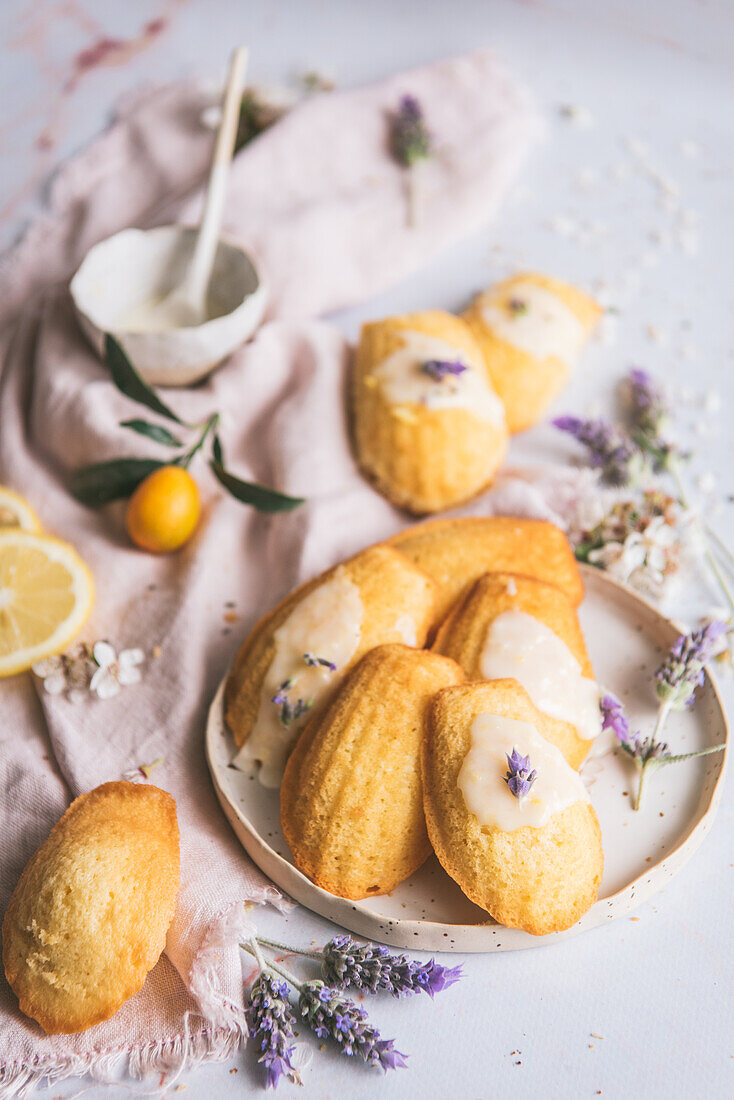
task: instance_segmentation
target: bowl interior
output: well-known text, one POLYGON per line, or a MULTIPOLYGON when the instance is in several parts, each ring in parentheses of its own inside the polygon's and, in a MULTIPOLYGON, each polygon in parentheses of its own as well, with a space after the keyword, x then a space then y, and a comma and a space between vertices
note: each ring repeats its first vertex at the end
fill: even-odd
MULTIPOLYGON (((167 226, 147 231, 125 230, 92 248, 72 281, 72 293, 79 308, 104 332, 124 329, 124 319, 144 303, 164 298, 182 279, 192 256, 197 230, 167 226)), ((216 253, 208 305, 209 318, 214 319, 234 312, 258 289, 259 279, 251 260, 239 247, 220 240, 216 253)))

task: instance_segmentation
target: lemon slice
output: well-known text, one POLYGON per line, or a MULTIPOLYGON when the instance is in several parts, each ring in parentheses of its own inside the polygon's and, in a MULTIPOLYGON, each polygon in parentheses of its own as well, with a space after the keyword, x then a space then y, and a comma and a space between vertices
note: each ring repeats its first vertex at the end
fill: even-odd
POLYGON ((23 530, 10 528, 0 532, 0 678, 28 669, 35 661, 62 651, 79 631, 90 613, 94 596, 94 585, 91 573, 72 547, 59 540, 23 530))
POLYGON ((42 529, 37 516, 25 499, 18 494, 4 486, 0 485, 0 533, 4 533, 8 529, 20 529, 39 533, 42 529))

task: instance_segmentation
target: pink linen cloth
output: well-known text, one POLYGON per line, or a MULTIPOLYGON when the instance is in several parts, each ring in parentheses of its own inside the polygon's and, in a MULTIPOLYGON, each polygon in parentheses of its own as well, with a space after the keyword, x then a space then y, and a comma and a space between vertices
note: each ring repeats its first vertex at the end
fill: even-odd
POLYGON ((247 902, 287 904, 245 856, 215 800, 202 748, 207 707, 240 642, 257 617, 292 586, 407 522, 357 475, 345 428, 344 387, 349 348, 337 328, 309 317, 372 295, 429 260, 439 249, 481 226, 495 210, 525 156, 539 125, 531 102, 488 50, 395 76, 371 88, 312 97, 242 152, 233 168, 227 233, 255 251, 271 290, 270 322, 199 388, 168 392, 166 399, 187 422, 220 409, 227 463, 237 472, 308 500, 292 514, 268 518, 235 502, 220 490, 202 463, 194 469, 206 500, 203 520, 194 540, 176 555, 158 559, 133 548, 124 532, 122 503, 95 512, 74 502, 65 485, 70 469, 114 456, 161 452, 117 425, 142 411, 120 395, 78 330, 65 284, 91 245, 120 228, 194 217, 212 139, 198 123, 204 95, 193 85, 169 87, 134 99, 107 133, 66 168, 53 185, 50 211, 34 224, 0 269, 0 481, 29 497, 47 530, 74 543, 94 571, 98 596, 84 640, 108 639, 118 650, 138 645, 146 651, 143 681, 110 700, 75 703, 45 694, 30 674, 5 681, 0 688, 0 906, 3 910, 25 863, 74 795, 163 757, 150 779, 176 797, 181 833, 181 892, 165 953, 143 988, 111 1020, 80 1035, 49 1037, 22 1015, 5 980, 0 985, 0 1094, 13 1095, 47 1079, 90 1071, 104 1079, 124 1055, 132 1073, 227 1056, 241 1040, 244 1027, 242 973, 237 943, 251 925, 247 902), (407 90, 422 99, 438 151, 421 176, 419 220, 407 226, 403 176, 386 153, 386 113, 407 90))

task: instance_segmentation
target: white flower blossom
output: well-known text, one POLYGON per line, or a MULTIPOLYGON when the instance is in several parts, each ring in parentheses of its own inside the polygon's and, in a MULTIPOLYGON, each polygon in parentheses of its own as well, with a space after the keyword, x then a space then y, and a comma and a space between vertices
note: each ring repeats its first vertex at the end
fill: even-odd
POLYGON ((144 652, 139 648, 120 651, 119 658, 113 647, 107 642, 97 642, 93 649, 94 660, 99 667, 92 677, 89 687, 91 692, 96 693, 100 699, 110 698, 118 694, 121 687, 139 682, 141 678, 141 673, 138 667, 144 660, 144 652))

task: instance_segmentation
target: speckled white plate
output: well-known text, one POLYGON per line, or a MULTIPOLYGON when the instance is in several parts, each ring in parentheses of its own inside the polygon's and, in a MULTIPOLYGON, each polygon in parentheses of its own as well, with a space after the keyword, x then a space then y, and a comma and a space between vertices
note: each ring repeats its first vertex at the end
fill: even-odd
MULTIPOLYGON (((632 764, 618 750, 587 760, 582 772, 601 823, 606 869, 598 901, 572 929, 540 939, 497 924, 463 895, 434 857, 390 894, 355 902, 335 897, 315 885, 295 867, 279 826, 279 793, 262 787, 253 773, 244 773, 229 766, 236 747, 223 719, 223 682, 211 706, 206 733, 206 754, 217 795, 233 828, 251 858, 281 889, 310 909, 352 932, 396 947, 465 952, 520 949, 555 942, 622 916, 656 892, 687 863, 710 829, 719 800, 726 751, 660 770, 650 777, 642 810, 634 813, 630 798, 636 778, 632 764)), ((589 567, 583 567, 587 596, 579 613, 598 680, 622 699, 635 728, 652 729, 656 707, 650 681, 663 653, 681 631, 638 595, 589 567)), ((671 715, 665 733, 674 752, 689 751, 728 740, 727 721, 714 683, 708 675, 692 710, 671 715)))

